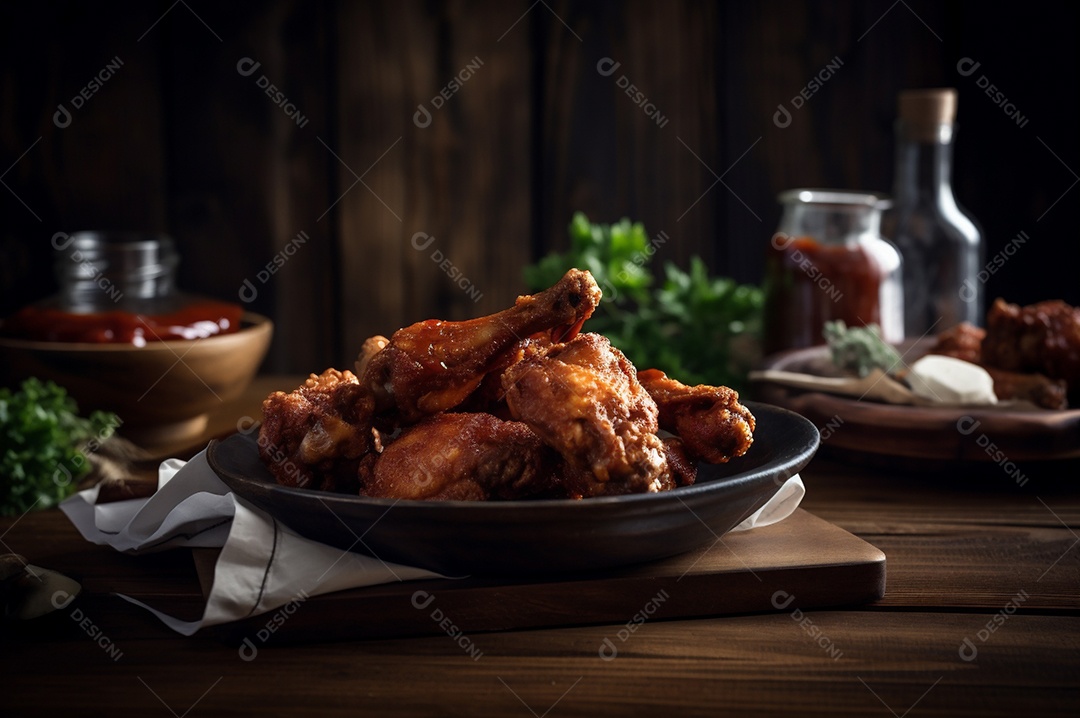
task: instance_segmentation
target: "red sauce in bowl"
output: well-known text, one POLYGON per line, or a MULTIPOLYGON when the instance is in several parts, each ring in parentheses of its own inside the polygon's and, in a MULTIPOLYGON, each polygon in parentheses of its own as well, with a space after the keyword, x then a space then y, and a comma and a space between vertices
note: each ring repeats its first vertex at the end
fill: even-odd
POLYGON ((192 340, 239 331, 243 310, 242 306, 213 300, 197 299, 177 309, 161 313, 136 313, 118 310, 96 313, 73 313, 56 308, 34 305, 24 308, 7 319, 0 328, 0 335, 38 341, 132 344, 140 347, 150 342, 169 340, 192 340))

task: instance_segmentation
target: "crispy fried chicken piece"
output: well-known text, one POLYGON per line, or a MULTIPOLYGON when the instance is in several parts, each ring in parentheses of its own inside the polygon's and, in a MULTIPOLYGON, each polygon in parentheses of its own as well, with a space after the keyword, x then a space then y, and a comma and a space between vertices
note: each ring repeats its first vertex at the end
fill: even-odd
POLYGON ((690 458, 716 464, 726 462, 745 453, 752 443, 756 420, 750 411, 738 402, 738 393, 729 388, 704 385, 688 386, 666 376, 665 372, 655 369, 639 371, 637 376, 642 385, 658 405, 660 427, 675 434, 681 439, 690 458))
POLYGON ((982 343, 982 359, 987 365, 1010 371, 1040 373, 1052 379, 1060 379, 1066 382, 1070 398, 1075 402, 1080 400, 1080 308, 1073 307, 1060 300, 1044 301, 1024 307, 1007 303, 999 298, 994 303, 987 315, 987 327, 986 336, 982 343))
POLYGON ((489 316, 458 322, 426 320, 394 332, 387 346, 372 357, 360 381, 375 397, 380 429, 409 425, 427 416, 455 408, 479 387, 485 376, 494 369, 504 366, 503 356, 525 338, 547 331, 553 341, 563 341, 577 335, 583 322, 594 312, 602 293, 590 272, 572 269, 554 286, 538 294, 518 297, 514 307, 489 316))
POLYGON ((274 392, 263 401, 263 419, 258 440, 260 457, 279 483, 286 486, 350 493, 358 490, 357 468, 361 459, 373 449, 374 441, 371 423, 374 400, 351 372, 328 369, 320 375, 312 374, 301 387, 290 393, 274 392))
POLYGON ((381 335, 374 335, 365 340, 354 364, 356 377, 362 377, 364 374, 373 357, 377 354, 389 344, 389 340, 385 337, 381 335))
POLYGON ((1012 400, 1028 401, 1039 407, 1058 410, 1067 408, 1066 383, 1060 379, 1052 379, 1038 373, 1012 371, 985 364, 982 359, 982 347, 987 331, 965 322, 939 333, 931 353, 949 356, 980 365, 990 374, 994 383, 994 392, 998 399, 1003 401, 1012 400))
POLYGON ((507 403, 514 418, 527 424, 550 446, 556 449, 569 465, 568 478, 571 495, 583 497, 632 493, 655 492, 672 484, 664 447, 657 434, 657 406, 638 382, 633 365, 601 335, 586 333, 511 366, 502 376, 507 403))
POLYGON ((515 499, 564 496, 557 473, 559 458, 526 424, 502 420, 485 413, 446 413, 430 417, 407 429, 375 460, 362 491, 365 496, 401 499, 453 500, 515 499))
POLYGON ((1013 400, 1028 401, 1041 408, 1061 410, 1068 408, 1066 381, 1051 379, 1039 373, 1025 373, 1002 370, 994 367, 984 366, 994 381, 994 391, 999 400, 1013 400))
POLYGON ((948 356, 972 363, 982 365, 982 343, 986 334, 985 330, 966 322, 962 323, 943 331, 936 336, 934 346, 930 353, 948 356))
POLYGON ((542 335, 520 341, 501 356, 484 378, 479 386, 455 411, 490 413, 503 420, 512 420, 513 418, 505 399, 505 392, 502 385, 502 375, 511 366, 521 361, 527 356, 535 356, 546 351, 553 345, 548 336, 542 335))
POLYGON ((663 438, 666 456, 674 486, 669 487, 694 485, 697 475, 697 465, 688 454, 685 444, 682 439, 673 436, 663 438))

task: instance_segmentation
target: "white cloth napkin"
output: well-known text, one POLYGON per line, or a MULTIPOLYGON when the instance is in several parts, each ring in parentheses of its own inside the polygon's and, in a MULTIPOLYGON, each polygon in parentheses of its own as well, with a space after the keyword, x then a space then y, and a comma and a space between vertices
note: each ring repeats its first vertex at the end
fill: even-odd
MULTIPOLYGON (((202 627, 226 623, 269 612, 286 604, 333 591, 397 581, 442 577, 424 569, 385 563, 379 559, 338 549, 300 536, 264 512, 233 494, 211 469, 203 451, 186 463, 172 458, 159 466, 159 489, 152 497, 97 505, 98 488, 82 491, 66 500, 60 507, 87 540, 128 553, 146 553, 180 547, 223 547, 215 568, 213 584, 201 621, 180 621, 128 596, 120 596, 155 613, 167 626, 184 635, 191 635, 202 627)), ((795 512, 806 491, 798 474, 787 480, 771 500, 733 530, 746 530, 778 522, 795 512)))

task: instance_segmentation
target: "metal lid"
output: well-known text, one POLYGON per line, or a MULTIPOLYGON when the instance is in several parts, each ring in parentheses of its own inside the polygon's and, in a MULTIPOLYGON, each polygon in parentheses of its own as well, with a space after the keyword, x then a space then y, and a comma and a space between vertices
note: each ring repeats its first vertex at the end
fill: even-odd
POLYGON ((57 252, 54 267, 60 286, 60 302, 67 311, 81 312, 110 310, 116 308, 143 311, 147 305, 138 302, 169 297, 173 293, 175 272, 179 259, 172 239, 168 235, 122 232, 79 231, 68 236, 59 234, 54 237, 53 245, 57 252))
POLYGON ((55 263, 58 278, 63 282, 68 277, 96 276, 100 274, 108 275, 115 281, 122 278, 128 281, 136 281, 171 275, 178 263, 178 257, 172 239, 166 235, 129 232, 80 231, 71 234, 64 243, 55 245, 59 251, 55 263))
POLYGON ((777 199, 782 204, 800 204, 833 205, 837 209, 848 207, 860 209, 868 208, 883 209, 889 208, 892 203, 888 196, 880 193, 830 189, 812 188, 796 188, 779 193, 777 199))

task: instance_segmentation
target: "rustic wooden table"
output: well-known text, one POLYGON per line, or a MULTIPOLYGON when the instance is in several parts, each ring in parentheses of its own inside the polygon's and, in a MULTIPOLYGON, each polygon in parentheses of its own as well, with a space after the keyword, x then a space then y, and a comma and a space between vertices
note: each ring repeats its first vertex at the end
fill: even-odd
MULTIPOLYGON (((263 647, 254 655, 211 636, 179 637, 148 613, 110 595, 114 592, 149 595, 193 617, 202 610, 192 555, 183 551, 133 558, 85 542, 57 509, 0 521, 1 551, 14 551, 83 581, 84 593, 75 608, 36 625, 5 626, 0 662, 6 688, 1 703, 4 715, 135 715, 140 716, 430 714, 553 716, 594 714, 813 715, 903 716, 1076 715, 1080 710, 1080 495, 1073 466, 1037 473, 1023 486, 992 470, 947 472, 870 469, 820 454, 802 474, 809 489, 803 507, 884 550, 888 561, 888 592, 874 604, 827 610, 787 610, 686 620, 651 620, 640 625, 613 660, 604 660, 597 648, 622 625, 613 624, 473 634, 471 655, 448 635, 263 647)), ((215 430, 224 430, 276 381, 261 378, 244 404, 228 407, 215 430)))

